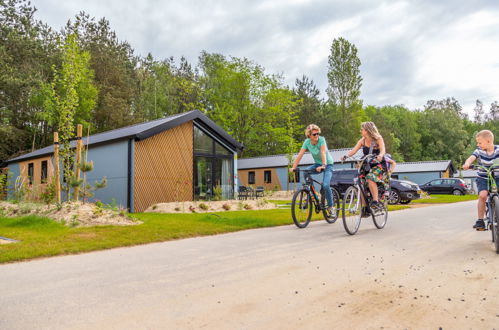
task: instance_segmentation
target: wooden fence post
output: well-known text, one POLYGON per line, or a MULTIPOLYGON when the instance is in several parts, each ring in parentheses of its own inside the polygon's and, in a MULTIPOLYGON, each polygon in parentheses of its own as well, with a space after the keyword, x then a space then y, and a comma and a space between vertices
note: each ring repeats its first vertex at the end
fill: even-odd
POLYGON ((54 159, 55 181, 55 190, 57 203, 61 203, 61 192, 60 181, 59 150, 59 143, 58 132, 54 132, 54 159))
MULTIPOLYGON (((75 176, 76 180, 80 180, 80 171, 81 153, 83 141, 82 140, 82 131, 83 127, 80 123, 77 125, 77 129, 76 156, 76 163, 75 176)), ((79 186, 74 187, 74 197, 75 201, 79 201, 79 186)))

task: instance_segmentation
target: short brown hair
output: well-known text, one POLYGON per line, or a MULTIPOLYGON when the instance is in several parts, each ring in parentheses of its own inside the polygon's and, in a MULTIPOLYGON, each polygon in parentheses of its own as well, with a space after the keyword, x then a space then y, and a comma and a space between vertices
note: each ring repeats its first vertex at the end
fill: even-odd
POLYGON ((479 138, 488 139, 492 140, 492 143, 494 140, 494 134, 489 130, 482 130, 476 134, 476 138, 481 137, 479 138))
POLYGON ((310 137, 310 133, 314 130, 317 130, 320 134, 321 132, 321 131, 320 127, 314 124, 309 124, 311 125, 308 125, 305 131, 305 135, 309 138, 310 137))

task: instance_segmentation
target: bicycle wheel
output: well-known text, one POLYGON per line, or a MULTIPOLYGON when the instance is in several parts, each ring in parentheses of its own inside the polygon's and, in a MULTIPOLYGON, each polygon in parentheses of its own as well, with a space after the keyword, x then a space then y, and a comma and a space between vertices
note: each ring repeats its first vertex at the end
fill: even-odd
MULTIPOLYGON (((333 212, 329 212, 328 209, 323 209, 323 214, 326 221, 331 224, 336 222, 339 216, 340 210, 340 199, 339 194, 337 190, 331 187, 333 200, 333 206, 334 204, 333 212)), ((321 190, 321 205, 326 205, 327 203, 326 204, 325 194, 322 193, 323 191, 321 190)))
POLYGON ((299 190, 294 193, 292 200, 291 211, 293 220, 296 226, 300 228, 305 228, 309 223, 311 218, 312 212, 312 203, 310 194, 304 190, 299 190))
POLYGON ((382 203, 383 207, 372 212, 372 216, 374 224, 378 229, 383 229, 386 224, 388 216, 388 203, 386 199, 384 200, 380 200, 382 203))
POLYGON ((492 221, 492 229, 496 252, 497 253, 499 254, 499 227, 498 229, 499 221, 499 198, 497 195, 493 197, 494 209, 492 221))
POLYGON ((342 214, 343 224, 345 229, 348 234, 353 235, 358 231, 360 225, 361 219, 361 215, 362 206, 360 198, 360 193, 359 189, 355 186, 350 186, 346 191, 343 199, 342 214))

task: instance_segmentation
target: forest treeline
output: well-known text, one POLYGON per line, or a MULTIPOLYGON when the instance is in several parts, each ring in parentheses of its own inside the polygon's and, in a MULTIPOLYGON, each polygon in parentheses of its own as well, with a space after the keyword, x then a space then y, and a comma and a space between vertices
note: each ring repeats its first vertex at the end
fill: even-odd
POLYGON ((54 131, 81 124, 92 134, 196 109, 201 110, 245 146, 242 157, 247 157, 297 152, 304 137, 303 132, 306 124, 315 123, 320 126, 330 148, 352 147, 360 136, 359 127, 362 121, 374 121, 384 137, 387 149, 398 161, 410 161, 448 159, 461 163, 475 147, 474 134, 481 129, 489 129, 499 134, 499 106, 497 101, 487 106, 477 99, 473 118, 469 118, 455 98, 451 97, 427 101, 423 109, 410 109, 402 105, 371 106, 363 104, 360 92, 362 86, 361 65, 356 46, 340 36, 332 41, 327 67, 323 69, 328 79, 327 98, 321 97, 320 91, 311 79, 305 75, 296 78, 294 86, 287 86, 282 75, 268 73, 262 66, 249 59, 201 51, 197 63, 190 63, 184 58, 155 58, 150 54, 144 57, 136 54, 132 45, 120 39, 105 18, 97 19, 83 12, 70 19, 61 32, 34 18, 36 10, 29 2, 22 0, 0 0, 0 164, 11 157, 51 144, 54 131))

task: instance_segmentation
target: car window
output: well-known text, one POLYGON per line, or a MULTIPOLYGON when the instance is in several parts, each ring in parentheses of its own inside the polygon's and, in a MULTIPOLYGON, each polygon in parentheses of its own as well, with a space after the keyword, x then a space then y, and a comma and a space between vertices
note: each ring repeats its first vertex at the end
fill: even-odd
POLYGON ((438 185, 442 184, 442 181, 444 180, 438 179, 440 180, 435 180, 431 181, 431 184, 434 185, 438 185))

